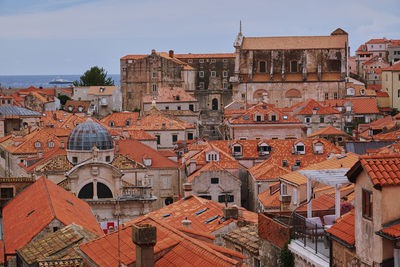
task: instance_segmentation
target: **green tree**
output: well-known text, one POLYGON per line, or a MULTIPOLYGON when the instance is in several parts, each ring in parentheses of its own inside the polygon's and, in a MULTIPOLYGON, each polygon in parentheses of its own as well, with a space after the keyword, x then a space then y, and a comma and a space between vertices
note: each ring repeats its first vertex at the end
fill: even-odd
POLYGON ((114 82, 111 77, 107 77, 107 72, 102 68, 100 68, 96 66, 95 66, 88 70, 81 76, 79 81, 77 80, 73 82, 74 86, 109 86, 114 85, 114 82))
POLYGON ((71 99, 69 96, 65 95, 59 95, 58 98, 60 101, 60 103, 63 107, 69 99, 70 101, 71 99))

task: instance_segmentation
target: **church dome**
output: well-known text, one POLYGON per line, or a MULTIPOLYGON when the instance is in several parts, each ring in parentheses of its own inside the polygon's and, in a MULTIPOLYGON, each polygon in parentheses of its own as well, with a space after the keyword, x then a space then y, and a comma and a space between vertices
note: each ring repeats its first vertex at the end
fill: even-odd
POLYGON ((106 128, 90 119, 76 126, 71 133, 68 138, 67 147, 68 150, 83 151, 90 151, 95 145, 100 150, 108 150, 113 149, 113 142, 112 138, 110 134, 106 128))

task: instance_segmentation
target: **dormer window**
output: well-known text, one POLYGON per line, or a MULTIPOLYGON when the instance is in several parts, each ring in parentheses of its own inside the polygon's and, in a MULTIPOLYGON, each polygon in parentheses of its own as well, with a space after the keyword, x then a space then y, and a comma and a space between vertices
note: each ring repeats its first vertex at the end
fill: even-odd
POLYGON ((79 112, 82 112, 83 110, 83 106, 79 106, 78 109, 79 112))
POLYGON ((317 142, 313 144, 313 149, 315 154, 323 154, 324 152, 324 147, 322 142, 317 142))
POLYGON ((263 115, 261 114, 256 114, 254 119, 255 119, 256 122, 262 122, 263 120, 263 115))
POLYGON ((300 142, 299 142, 297 143, 296 143, 294 148, 296 153, 301 154, 305 154, 305 147, 304 143, 300 142))
POLYGON ((38 141, 34 143, 35 148, 41 148, 42 146, 41 142, 39 141, 38 141))
POLYGON ((101 93, 105 91, 105 88, 104 87, 100 87, 99 92, 101 93))
POLYGON ((282 160, 282 167, 288 167, 288 163, 287 160, 282 160))
POLYGON ((72 111, 73 109, 72 105, 71 107, 70 105, 68 108, 69 111, 72 111))
POLYGON ((48 141, 47 146, 50 148, 54 148, 54 142, 52 141, 48 141))
POLYGON ((143 158, 143 164, 146 166, 151 166, 152 164, 152 159, 150 158, 143 158))
POLYGON ((240 144, 237 144, 233 145, 233 154, 234 156, 238 156, 242 155, 242 146, 240 144))
POLYGON ((219 154, 215 152, 211 152, 206 155, 206 160, 207 162, 214 161, 219 161, 219 154))
POLYGON ((262 143, 258 146, 259 154, 262 155, 267 155, 272 151, 272 147, 270 146, 266 143, 262 143))
POLYGON ((109 121, 111 122, 109 123, 110 127, 113 127, 115 125, 113 121, 109 121))
POLYGON ((130 121, 128 120, 126 120, 126 126, 129 126, 130 125, 130 121))
POLYGON ((275 115, 271 115, 271 121, 277 121, 277 116, 275 115))

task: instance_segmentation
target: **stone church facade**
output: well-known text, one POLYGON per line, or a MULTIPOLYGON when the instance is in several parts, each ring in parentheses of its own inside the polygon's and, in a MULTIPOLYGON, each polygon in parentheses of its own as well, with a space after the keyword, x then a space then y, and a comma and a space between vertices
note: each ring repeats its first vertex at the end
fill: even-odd
POLYGON ((233 84, 233 99, 254 104, 261 100, 277 107, 289 107, 310 98, 317 100, 344 98, 345 94, 345 78, 348 73, 348 34, 341 29, 337 29, 328 36, 305 36, 283 37, 244 37, 240 31, 234 43, 236 57, 234 75, 230 80, 233 84))

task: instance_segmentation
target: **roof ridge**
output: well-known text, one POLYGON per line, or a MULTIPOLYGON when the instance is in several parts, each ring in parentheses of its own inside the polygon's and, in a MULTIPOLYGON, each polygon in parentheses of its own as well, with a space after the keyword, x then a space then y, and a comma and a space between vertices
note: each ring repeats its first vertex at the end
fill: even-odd
POLYGON ((56 217, 57 219, 56 213, 54 209, 52 201, 50 195, 47 185, 46 181, 44 180, 47 179, 43 176, 40 178, 42 178, 46 194, 49 201, 49 203, 50 209, 55 219, 56 217))

